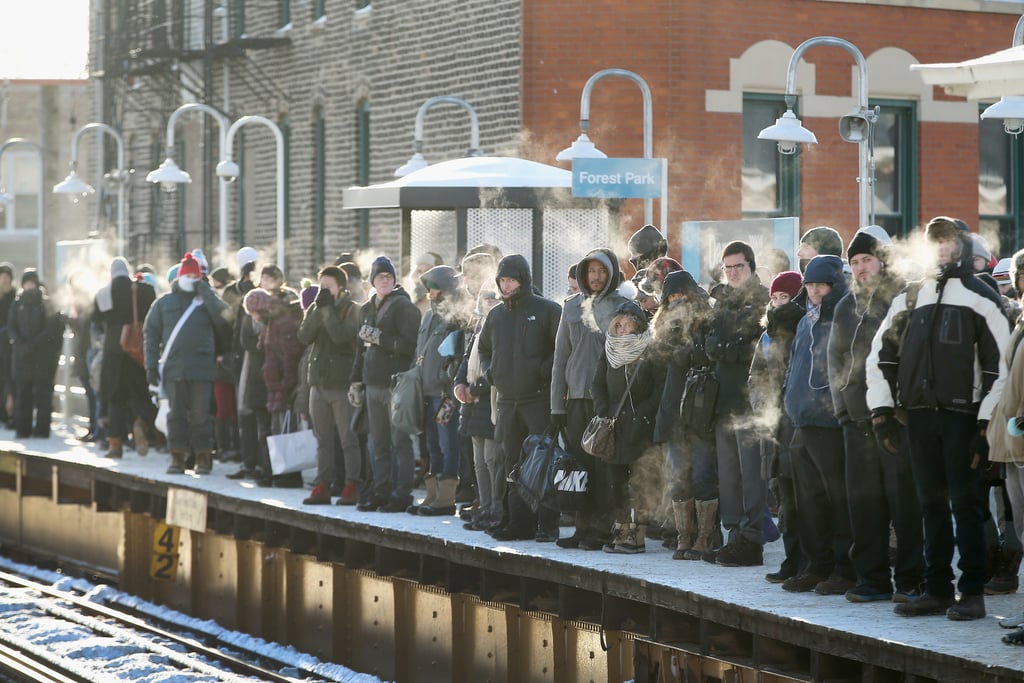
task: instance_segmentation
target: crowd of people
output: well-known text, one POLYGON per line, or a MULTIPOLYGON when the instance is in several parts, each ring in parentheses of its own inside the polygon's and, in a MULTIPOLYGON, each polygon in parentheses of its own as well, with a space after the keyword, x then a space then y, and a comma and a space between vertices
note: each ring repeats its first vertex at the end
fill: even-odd
MULTIPOLYGON (((10 264, 0 264, 0 351, 0 416, 23 438, 48 436, 54 374, 65 323, 75 331, 74 368, 90 399, 90 440, 105 440, 108 458, 155 445, 170 451, 169 473, 211 474, 214 459, 240 464, 226 476, 268 486, 303 487, 300 473, 274 474, 266 440, 308 420, 316 437, 316 478, 304 505, 349 504, 361 511, 464 517, 464 526, 502 541, 532 540, 570 549, 635 555, 659 539, 675 560, 708 562, 722 567, 761 566, 764 544, 782 538, 785 560, 764 578, 787 591, 843 596, 852 603, 892 601, 897 615, 972 620, 985 616, 984 595, 1017 591, 1024 515, 1024 354, 1019 351, 1024 251, 998 261, 982 238, 957 219, 937 216, 923 230, 924 262, 902 258, 908 247, 877 226, 863 227, 845 246, 838 232, 822 225, 800 238, 798 270, 742 241, 728 242, 712 266, 709 288, 667 255, 667 242, 657 227, 647 224, 630 237, 625 256, 603 247, 591 250, 569 269, 566 298, 553 302, 534 288, 528 259, 485 244, 474 248, 454 267, 431 252, 418 259, 404 281, 387 255, 373 257, 366 275, 348 252, 293 291, 282 271, 246 246, 236 254, 237 278, 222 266, 211 271, 200 249, 186 254, 161 283, 152 268, 113 259, 109 284, 58 314, 34 270, 26 270, 16 290, 10 264), (587 478, 586 493, 572 511, 574 534, 560 535, 567 514, 554 507, 529 505, 511 476, 524 455, 524 440, 540 433, 557 438, 587 478), (583 448, 584 435, 594 417, 614 418, 615 449, 599 458, 583 448), (166 435, 156 428, 156 394, 167 399, 166 435), (628 260, 634 275, 627 279, 619 260, 628 260), (140 327, 141 348, 130 339, 140 327)), ((1024 644, 1024 627, 1006 641, 1024 644)))

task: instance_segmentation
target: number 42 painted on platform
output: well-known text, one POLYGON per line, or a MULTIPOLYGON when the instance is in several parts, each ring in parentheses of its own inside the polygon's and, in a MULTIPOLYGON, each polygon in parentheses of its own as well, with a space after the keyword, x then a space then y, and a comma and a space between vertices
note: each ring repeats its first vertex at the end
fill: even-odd
POLYGON ((176 576, 179 554, 180 527, 170 526, 163 522, 158 522, 154 528, 153 541, 153 550, 151 558, 150 571, 151 578, 155 580, 174 581, 176 576))

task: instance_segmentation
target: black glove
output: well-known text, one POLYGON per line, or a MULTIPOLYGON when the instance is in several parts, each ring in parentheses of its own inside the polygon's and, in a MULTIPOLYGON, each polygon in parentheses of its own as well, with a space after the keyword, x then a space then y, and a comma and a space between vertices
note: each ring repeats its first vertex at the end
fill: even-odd
POLYGON ((333 306, 334 298, 330 290, 323 288, 319 289, 319 290, 315 300, 316 305, 320 308, 327 308, 333 306))
POLYGON ((549 422, 548 431, 555 433, 559 431, 564 430, 567 425, 567 413, 552 413, 549 422))
POLYGON ((469 385, 469 393, 473 396, 478 398, 486 394, 490 394, 490 384, 485 379, 481 378, 476 380, 473 384, 469 385))
POLYGON ((146 375, 147 379, 147 383, 152 386, 159 386, 161 381, 160 372, 156 369, 148 369, 146 375))
POLYGON ((902 427, 895 418, 892 410, 883 410, 875 413, 872 418, 872 427, 877 444, 883 451, 894 454, 898 452, 902 442, 902 427))
POLYGON ((988 467, 989 445, 986 436, 986 432, 988 424, 988 420, 978 420, 978 428, 971 440, 970 447, 971 465, 972 469, 984 469, 988 467))
POLYGON ((256 261, 250 261, 245 264, 241 267, 240 274, 240 279, 245 280, 254 272, 256 265, 256 261))

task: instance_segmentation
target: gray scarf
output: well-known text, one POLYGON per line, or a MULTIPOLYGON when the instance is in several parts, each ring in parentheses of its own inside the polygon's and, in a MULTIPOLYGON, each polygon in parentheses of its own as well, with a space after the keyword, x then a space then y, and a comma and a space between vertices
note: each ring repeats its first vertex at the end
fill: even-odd
POLYGON ((650 344, 652 340, 650 328, 639 334, 631 334, 619 336, 606 335, 605 350, 609 365, 616 368, 632 363, 640 357, 650 344))

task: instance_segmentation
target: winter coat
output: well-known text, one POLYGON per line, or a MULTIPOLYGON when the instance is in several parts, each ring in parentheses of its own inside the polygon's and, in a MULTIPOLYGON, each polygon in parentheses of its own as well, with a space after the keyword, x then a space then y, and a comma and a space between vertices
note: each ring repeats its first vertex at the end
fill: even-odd
POLYGON ((769 299, 768 290, 760 282, 757 275, 752 275, 750 279, 738 288, 725 284, 718 284, 709 292, 714 304, 714 308, 708 334, 705 338, 705 351, 713 363, 719 384, 716 414, 719 419, 727 419, 750 411, 747 383, 751 363, 756 345, 762 333, 761 318, 769 299))
POLYGON ((894 297, 905 285, 904 281, 883 271, 880 275, 877 284, 869 293, 855 286, 836 305, 831 336, 829 342, 829 377, 834 410, 840 424, 869 421, 872 416, 867 404, 866 362, 871 349, 871 343, 889 308, 894 297))
MULTIPOLYGON (((244 296, 255 287, 251 280, 246 279, 233 282, 226 286, 223 291, 222 298, 229 306, 231 326, 231 339, 230 350, 221 356, 218 365, 217 380, 231 382, 238 384, 240 380, 245 351, 241 342, 243 334, 241 327, 244 319, 248 317, 243 307, 244 296)), ((251 326, 251 318, 249 324, 251 326)))
POLYGON ((454 291, 446 294, 446 298, 440 301, 431 301, 429 309, 423 317, 418 331, 415 356, 421 367, 422 390, 425 397, 438 397, 451 395, 452 382, 458 361, 462 359, 463 345, 463 337, 457 313, 458 307, 468 305, 464 303, 467 295, 454 291), (439 353, 439 347, 451 333, 456 333, 455 357, 442 357, 439 353))
POLYGON ((55 375, 61 350, 64 324, 62 318, 57 312, 41 286, 34 289, 21 291, 15 299, 9 313, 8 326, 8 335, 11 341, 12 379, 15 383, 32 382, 52 383, 55 375))
POLYGON ((937 278, 928 278, 910 285, 896 297, 873 340, 866 370, 868 407, 873 411, 901 406, 908 409, 942 409, 974 415, 983 420, 989 419, 1000 398, 1007 373, 1004 355, 1009 339, 1009 327, 995 291, 973 275, 971 240, 965 235, 962 239, 960 260, 937 278))
POLYGON ((262 371, 264 355, 259 343, 263 325, 252 318, 243 308, 236 319, 237 339, 237 347, 240 351, 242 360, 239 366, 238 400, 240 412, 247 413, 266 410, 267 391, 262 371))
MULTIPOLYGON (((823 298, 818 319, 812 323, 812 319, 806 315, 800 319, 792 344, 784 391, 784 408, 794 427, 811 427, 836 428, 840 426, 834 411, 829 382, 828 349, 836 305, 848 291, 845 278, 841 277, 823 298)), ((799 305, 806 306, 807 294, 805 289, 793 301, 799 305)))
POLYGON ((315 386, 325 389, 347 389, 360 341, 357 335, 360 324, 361 307, 344 292, 331 306, 323 306, 315 301, 307 310, 298 332, 299 341, 310 347, 308 369, 305 376, 309 386, 315 386))
POLYGON ((630 464, 643 455, 652 442, 656 418, 661 401, 665 378, 658 363, 651 358, 648 350, 639 360, 618 368, 611 367, 604 352, 599 356, 592 384, 592 392, 595 416, 611 417, 625 393, 628 380, 636 371, 636 377, 630 386, 629 393, 615 421, 616 451, 612 464, 630 464))
POLYGON ((143 322, 156 298, 155 290, 147 283, 134 281, 128 277, 121 276, 113 278, 109 286, 112 307, 104 312, 98 302, 94 309, 93 322, 102 325, 104 329, 103 346, 103 363, 101 367, 101 386, 106 387, 102 395, 108 401, 122 383, 122 375, 126 374, 127 386, 132 386, 137 382, 144 388, 144 373, 140 373, 138 364, 121 349, 120 342, 123 326, 133 322, 132 285, 136 287, 139 320, 143 322))
POLYGON ((267 392, 266 407, 269 413, 282 413, 289 409, 293 392, 299 383, 299 364, 304 345, 299 341, 298 332, 302 317, 302 313, 297 301, 288 303, 278 297, 272 304, 269 312, 265 316, 259 343, 264 355, 262 373, 267 392))
POLYGON ((1024 323, 1018 323, 1012 334, 1006 350, 1005 359, 1008 370, 1006 382, 1000 399, 994 408, 989 426, 986 431, 986 436, 990 446, 989 459, 994 462, 1015 463, 1011 466, 1019 467, 1024 463, 1024 437, 1011 437, 1007 431, 1007 423, 1012 418, 1024 416, 1024 344, 1020 344, 1024 337, 1024 323))
POLYGON ((495 282, 500 286, 500 277, 514 277, 520 284, 519 290, 489 311, 478 340, 482 371, 486 380, 498 389, 498 401, 549 401, 555 341, 561 310, 559 305, 534 293, 529 265, 519 253, 503 257, 499 265, 495 282))
POLYGON ((782 400, 785 379, 789 364, 792 343, 798 324, 806 312, 806 308, 793 300, 775 309, 769 303, 766 313, 767 326, 758 343, 752 360, 748 386, 751 406, 757 416, 776 413, 782 400))
POLYGON ((609 249, 595 249, 588 253, 577 265, 577 276, 580 292, 566 299, 563 305, 555 343, 551 389, 551 413, 566 413, 566 400, 591 398, 591 387, 598 360, 604 348, 605 334, 618 307, 628 299, 617 292, 620 273, 617 256, 609 249), (598 292, 591 292, 585 279, 589 262, 597 260, 608 270, 609 278, 603 289, 598 292))
POLYGON ((0 381, 10 376, 11 368, 11 352, 12 352, 8 330, 10 312, 17 294, 13 287, 0 296, 0 381))
POLYGON ((183 292, 175 281, 170 292, 154 302, 145 320, 144 342, 146 369, 156 370, 170 336, 178 321, 198 295, 203 303, 191 313, 181 328, 168 354, 162 369, 163 381, 214 381, 216 372, 216 348, 215 335, 220 327, 226 329, 228 325, 228 307, 206 282, 198 281, 193 292, 183 292))
POLYGON ((410 299, 408 294, 400 285, 396 285, 393 291, 381 302, 375 292, 361 308, 360 324, 381 329, 379 344, 362 343, 352 370, 351 381, 362 382, 368 386, 386 387, 390 388, 392 375, 409 369, 414 364, 417 335, 421 319, 420 311, 410 299))

